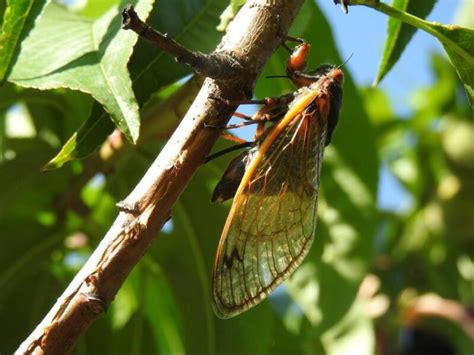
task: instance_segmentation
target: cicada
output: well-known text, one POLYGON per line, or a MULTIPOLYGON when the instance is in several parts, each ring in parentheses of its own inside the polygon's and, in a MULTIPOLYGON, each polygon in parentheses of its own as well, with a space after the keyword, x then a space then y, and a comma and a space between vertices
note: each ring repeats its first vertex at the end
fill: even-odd
POLYGON ((273 122, 271 126, 261 131, 251 146, 232 161, 215 189, 212 200, 222 201, 233 197, 234 199, 219 242, 213 268, 212 281, 213 307, 218 317, 225 318, 233 317, 262 301, 300 265, 309 250, 315 235, 317 202, 323 153, 330 140, 337 123, 342 102, 342 88, 344 76, 341 68, 326 64, 311 72, 304 72, 310 45, 303 42, 294 51, 287 63, 287 77, 298 87, 297 91, 278 98, 266 99, 264 107, 251 118, 260 123, 273 122))

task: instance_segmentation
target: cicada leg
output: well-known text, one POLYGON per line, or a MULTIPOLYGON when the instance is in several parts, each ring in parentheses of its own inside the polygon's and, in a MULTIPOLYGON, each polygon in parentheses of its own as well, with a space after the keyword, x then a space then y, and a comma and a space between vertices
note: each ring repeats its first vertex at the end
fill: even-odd
POLYGON ((255 142, 244 141, 244 142, 228 148, 222 150, 212 154, 206 157, 205 162, 206 163, 228 153, 241 149, 247 148, 252 146, 255 142))
POLYGON ((239 128, 257 123, 257 127, 254 142, 248 142, 227 132, 221 133, 221 138, 237 143, 237 145, 223 150, 210 155, 206 158, 205 163, 211 160, 233 151, 251 146, 260 139, 265 131, 265 123, 276 121, 282 118, 288 109, 288 105, 294 98, 294 92, 280 97, 268 97, 262 100, 253 100, 236 102, 226 101, 229 105, 252 104, 263 104, 264 106, 253 115, 251 116, 236 112, 232 115, 246 121, 221 127, 208 125, 204 126, 207 128, 220 129, 225 130, 239 128))
POLYGON ((287 35, 280 35, 283 41, 282 42, 281 46, 290 52, 288 53, 293 53, 294 50, 287 45, 286 42, 286 41, 290 41, 295 42, 301 44, 306 43, 304 39, 287 35))

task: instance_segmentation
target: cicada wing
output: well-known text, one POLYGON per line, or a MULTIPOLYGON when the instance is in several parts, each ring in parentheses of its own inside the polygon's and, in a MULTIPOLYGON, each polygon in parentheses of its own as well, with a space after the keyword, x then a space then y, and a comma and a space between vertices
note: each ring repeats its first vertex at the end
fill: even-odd
POLYGON ((214 306, 217 315, 223 318, 231 317, 260 302, 300 264, 310 248, 315 233, 317 199, 319 184, 319 177, 327 128, 327 120, 316 117, 317 112, 298 114, 282 131, 265 153, 251 177, 240 183, 245 185, 236 195, 219 244, 213 271, 212 281, 214 306))

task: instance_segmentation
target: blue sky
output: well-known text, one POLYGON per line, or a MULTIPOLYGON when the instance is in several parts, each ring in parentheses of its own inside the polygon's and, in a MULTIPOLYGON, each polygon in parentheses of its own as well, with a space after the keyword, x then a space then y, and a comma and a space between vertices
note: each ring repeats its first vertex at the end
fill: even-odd
MULTIPOLYGON (((376 75, 384 46, 386 33, 387 16, 367 7, 355 6, 349 8, 349 14, 343 14, 339 7, 334 5, 332 0, 317 0, 318 4, 330 22, 342 58, 347 58, 354 53, 347 65, 354 79, 358 85, 371 85, 376 75)), ((427 85, 433 80, 429 65, 431 53, 436 52, 443 53, 443 49, 437 40, 422 31, 417 31, 399 61, 379 85, 389 95, 395 111, 400 114, 408 113, 408 95, 420 87, 427 85)), ((460 0, 438 0, 433 10, 427 19, 443 23, 453 23, 456 10, 461 2, 460 0)))
MULTIPOLYGON (((343 14, 339 7, 334 5, 332 0, 317 0, 318 4, 330 22, 342 58, 347 58, 354 53, 347 66, 358 86, 367 86, 371 85, 375 77, 382 54, 386 36, 387 16, 369 8, 361 6, 350 7, 348 15, 343 14)), ((383 89, 389 97, 394 111, 401 116, 409 114, 410 110, 409 95, 419 88, 430 84, 433 79, 429 64, 432 52, 444 53, 440 43, 433 37, 421 31, 417 31, 412 40, 393 69, 380 83, 379 87, 383 89)), ((398 182, 386 168, 382 168, 380 172, 378 203, 379 208, 397 211, 403 211, 410 207, 411 199, 398 182)), ((438 0, 433 10, 426 19, 443 23, 454 23, 456 10, 462 2, 458 0, 438 0)))

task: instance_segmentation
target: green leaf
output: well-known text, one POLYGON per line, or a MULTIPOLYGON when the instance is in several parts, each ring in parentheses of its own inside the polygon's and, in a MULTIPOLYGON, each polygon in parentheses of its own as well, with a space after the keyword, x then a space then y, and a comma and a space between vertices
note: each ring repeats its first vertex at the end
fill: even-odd
MULTIPOLYGON (((187 196, 192 195, 194 201, 203 201, 207 189, 201 190, 201 194, 197 192, 194 185, 178 203, 175 207, 172 217, 173 225, 172 235, 176 235, 181 241, 173 244, 177 249, 169 252, 169 256, 164 259, 161 253, 161 259, 166 269, 166 273, 172 281, 175 297, 180 304, 182 318, 186 320, 184 325, 186 342, 189 349, 193 349, 197 352, 210 353, 215 353, 215 322, 211 307, 210 284, 210 277, 207 266, 208 262, 203 246, 198 239, 203 235, 204 231, 201 225, 198 225, 196 217, 201 211, 194 211, 187 196), (186 270, 193 270, 193 276, 181 278, 182 272, 186 270), (196 320, 202 325, 197 328, 196 320), (189 293, 190 288, 193 292, 189 293)), ((176 242, 176 238, 163 237, 170 241, 176 242)))
POLYGON ((0 319, 3 323, 10 319, 14 319, 19 310, 24 311, 26 316, 20 321, 2 327, 2 340, 0 344, 0 352, 5 353, 13 353, 17 347, 25 337, 37 324, 40 319, 50 309, 53 300, 58 296, 65 285, 54 278, 49 268, 51 260, 51 256, 57 248, 61 248, 62 236, 33 221, 30 216, 23 218, 5 218, 1 217, 0 227, 2 231, 1 241, 3 245, 8 247, 1 248, 0 255, 0 286, 2 290, 0 297, 2 308, 0 319), (36 295, 32 299, 31 295, 36 295))
POLYGON ((144 294, 143 306, 147 310, 145 314, 152 329, 156 347, 160 353, 167 354, 182 354, 186 353, 183 340, 181 321, 177 307, 176 300, 173 295, 169 283, 164 277, 163 273, 158 264, 155 263, 148 259, 144 259, 145 263, 149 270, 142 278, 141 287, 136 292, 144 294))
POLYGON ((0 1, 0 25, 4 24, 3 23, 4 18, 3 17, 6 9, 7 3, 6 5, 6 1, 2 1, 1 3, 0 1))
POLYGON ((22 320, 2 329, 2 340, 0 344, 0 353, 12 353, 18 345, 37 324, 46 313, 67 284, 53 276, 51 267, 52 259, 61 255, 59 251, 64 247, 64 229, 54 222, 60 219, 54 208, 53 196, 66 196, 65 190, 72 186, 67 183, 73 176, 69 168, 50 174, 41 174, 39 169, 53 149, 37 139, 19 139, 17 143, 22 150, 15 150, 16 158, 3 162, 0 166, 0 183, 3 189, 0 195, 0 240, 4 247, 0 249, 0 286, 2 290, 0 297, 1 311, 0 320, 3 324, 21 309, 28 314, 22 320), (48 226, 44 223, 44 216, 50 216, 53 223, 48 226), (30 299, 33 293, 35 299, 30 299))
MULTIPOLYGON (((194 99, 202 84, 203 78, 199 77, 195 77, 182 84, 178 84, 172 85, 156 95, 146 104, 141 113, 142 119, 142 128, 140 132, 140 138, 137 144, 141 145, 146 142, 152 140, 156 141, 156 138, 168 137, 184 115, 194 99)), ((80 128, 77 132, 73 134, 59 152, 43 169, 46 170, 51 170, 62 167, 65 163, 73 159, 85 157, 95 150, 97 146, 103 143, 106 138, 113 130, 114 126, 103 111, 99 104, 95 103, 93 107, 92 112, 87 120, 80 128)), ((114 146, 113 150, 118 149, 114 146)))
MULTIPOLYGON (((29 113, 37 137, 56 149, 61 143, 64 140, 73 133, 82 122, 86 120, 90 113, 93 100, 90 96, 76 91, 53 90, 45 91, 40 91, 33 89, 22 88, 10 83, 6 83, 0 90, 0 109, 11 110, 10 113, 17 112, 17 107, 24 107, 29 113), (67 120, 63 119, 66 115, 67 120)), ((13 149, 13 147, 9 147, 7 142, 6 149, 13 149)), ((16 120, 9 120, 11 125, 16 120)), ((21 148, 20 144, 15 150, 21 148)))
POLYGON ((374 124, 378 126, 391 121, 394 119, 394 114, 390 106, 390 102, 385 92, 378 88, 372 87, 362 88, 362 92, 364 99, 364 106, 366 111, 374 124))
POLYGON ((142 116, 143 128, 140 134, 140 144, 159 138, 163 139, 168 138, 184 116, 188 110, 202 86, 204 78, 200 76, 194 76, 184 83, 180 82, 170 85, 153 96, 146 104, 141 112, 142 116))
POLYGON ((435 23, 429 23, 429 26, 437 33, 437 37, 441 42, 464 85, 467 95, 471 105, 474 105, 474 30, 453 25, 443 25, 435 23))
POLYGON ((3 188, 0 198, 0 213, 7 210, 15 209, 18 214, 25 213, 23 208, 27 206, 31 211, 35 206, 44 207, 49 206, 50 201, 43 200, 47 191, 51 192, 53 190, 64 188, 58 181, 54 181, 55 176, 49 176, 49 180, 57 186, 44 185, 40 188, 41 185, 34 185, 39 191, 31 190, 30 192, 29 186, 41 182, 45 185, 46 179, 45 174, 40 174, 40 167, 51 153, 52 149, 38 139, 32 139, 26 138, 22 139, 8 140, 7 148, 15 152, 15 159, 5 161, 0 167, 0 183, 3 188), (35 197, 36 199, 26 201, 24 205, 20 205, 22 202, 19 192, 29 193, 32 198, 35 197))
MULTIPOLYGON (((407 45, 416 31, 416 28, 403 23, 399 20, 389 16, 388 21, 387 36, 382 59, 375 79, 373 85, 377 85, 396 63, 407 45)), ((430 13, 437 0, 426 0, 422 1, 416 0, 393 0, 392 7, 415 15, 419 17, 424 18, 430 13)))
MULTIPOLYGON (((95 19, 101 16, 109 10, 113 6, 119 6, 122 1, 120 0, 102 0, 100 1, 87 1, 84 7, 80 11, 81 15, 86 17, 95 19)), ((81 2, 79 2, 81 7, 81 2)))
POLYGON ((20 45, 23 40, 28 34, 33 27, 35 20, 48 0, 42 0, 38 1, 32 0, 9 0, 5 11, 1 34, 0 35, 0 83, 2 83, 9 74, 17 58, 20 49, 20 45))
POLYGON ((114 129, 114 125, 103 110, 101 106, 96 102, 93 106, 91 114, 85 123, 80 128, 80 129, 71 136, 54 158, 49 161, 43 168, 44 171, 56 169, 61 167, 70 160, 77 158, 84 158, 94 151, 114 129))
MULTIPOLYGON (((120 31, 121 19, 118 8, 113 8, 96 21, 92 21, 69 12, 62 6, 52 3, 46 7, 36 27, 25 40, 17 62, 13 69, 9 80, 19 85, 41 89, 68 88, 89 93, 104 107, 116 125, 133 143, 138 139, 139 121, 138 107, 133 93, 127 68, 127 64, 137 37, 132 31, 120 31)), ((145 19, 152 6, 153 0, 135 0, 134 4, 141 17, 145 19)))
MULTIPOLYGON (((219 16, 228 2, 224 0, 162 0, 157 8, 151 13, 147 23, 161 32, 167 34, 184 46, 193 50, 208 53, 214 50, 222 35, 216 28, 219 16)), ((137 43, 129 65, 134 90, 140 105, 144 105, 154 93, 166 86, 191 73, 188 67, 178 63, 167 53, 142 40, 137 43)))
MULTIPOLYGON (((435 117, 445 115, 446 111, 455 100, 457 88, 459 87, 460 81, 455 69, 451 64, 449 60, 445 55, 433 54, 431 57, 431 65, 434 78, 434 85, 430 85, 413 93, 410 100, 413 107, 417 113, 415 119, 418 121, 425 119, 431 120, 435 117)), ((418 126, 424 127, 423 123, 419 121, 418 126)))
MULTIPOLYGON (((225 0, 208 0, 204 2, 196 0, 163 0, 157 8, 151 14, 147 23, 164 33, 168 34, 176 40, 189 48, 203 52, 210 52, 215 46, 222 35, 216 31, 217 19, 225 5, 225 0), (175 14, 171 18, 169 14, 175 14)), ((144 41, 139 41, 136 46, 129 65, 134 91, 140 106, 144 105, 153 94, 187 75, 191 72, 189 68, 177 63, 168 54, 144 41)), ((81 158, 93 152, 113 130, 112 126, 104 121, 109 120, 106 113, 95 107, 89 119, 74 136, 70 138, 59 154, 54 158, 48 168, 56 168, 61 166, 70 159, 81 158)), ((144 132, 149 132, 147 127, 144 132)))
POLYGON ((461 26, 469 28, 474 28, 474 16, 471 15, 474 13, 474 2, 469 0, 465 0, 461 1, 457 9, 456 8, 456 12, 455 19, 456 17, 455 23, 461 26))

